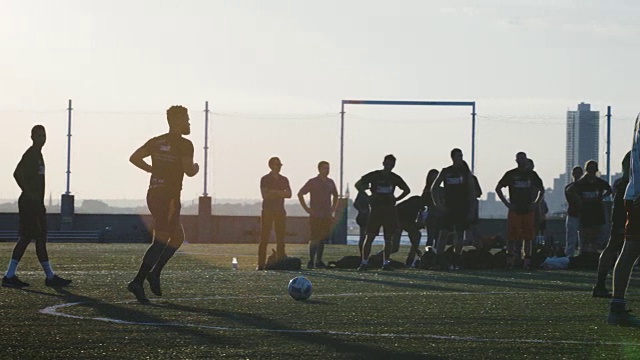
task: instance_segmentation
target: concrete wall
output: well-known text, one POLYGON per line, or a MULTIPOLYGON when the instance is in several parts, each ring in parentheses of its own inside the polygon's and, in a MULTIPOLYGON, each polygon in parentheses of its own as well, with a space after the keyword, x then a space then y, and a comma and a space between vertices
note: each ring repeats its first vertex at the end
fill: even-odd
MULTIPOLYGON (((106 214, 75 214, 73 221, 74 230, 97 231, 103 231, 103 240, 107 242, 150 242, 151 236, 152 218, 148 215, 106 214)), ((256 216, 211 216, 211 238, 206 243, 258 243, 260 234, 260 219, 256 216)), ((308 217, 288 217, 286 243, 308 243, 309 223, 308 217)), ((487 236, 500 235, 506 238, 506 219, 480 219, 479 226, 480 233, 487 236)), ((565 230, 564 219, 550 219, 547 225, 549 235, 553 236, 556 243, 564 244, 565 238, 565 230)), ((183 215, 181 220, 185 230, 186 240, 192 243, 197 242, 197 215, 183 215)), ((18 213, 0 213, 0 230, 18 230, 18 213)), ((56 230, 60 229, 60 214, 48 214, 48 221, 49 229, 56 230)), ((607 239, 608 229, 604 228, 602 237, 604 243, 607 239)), ((275 236, 271 233, 271 243, 275 236)), ((340 243, 338 238, 332 243, 340 243)))

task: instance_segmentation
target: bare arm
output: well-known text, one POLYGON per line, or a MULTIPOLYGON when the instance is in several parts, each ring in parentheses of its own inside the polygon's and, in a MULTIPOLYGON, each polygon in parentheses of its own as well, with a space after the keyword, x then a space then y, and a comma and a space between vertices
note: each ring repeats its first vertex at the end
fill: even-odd
POLYGON ((199 165, 193 161, 193 156, 184 156, 180 159, 182 160, 182 165, 184 173, 188 176, 191 177, 195 176, 199 171, 199 165))
POLYGON ((402 185, 401 183, 400 187, 403 192, 395 199, 397 203, 398 202, 405 198, 410 192, 410 189, 408 185, 403 181, 402 180, 402 185))
POLYGON ((305 211, 306 212, 309 214, 311 214, 311 210, 306 203, 304 196, 307 192, 308 194, 307 187, 308 182, 306 185, 301 188, 297 195, 298 197, 299 202, 305 211))
POLYGON ((510 202, 508 202, 502 190, 503 188, 504 187, 499 184, 498 184, 495 189, 496 193, 500 199, 505 205, 507 208, 511 209, 511 205, 510 202))
POLYGON ((151 156, 150 152, 144 145, 135 151, 130 157, 129 161, 134 165, 144 171, 150 173, 152 172, 152 166, 145 161, 144 158, 151 156))
POLYGON ((437 189, 443 181, 443 176, 441 171, 438 176, 435 180, 431 187, 431 194, 432 200, 434 204, 437 208, 441 208, 445 205, 443 204, 442 204, 440 200, 441 200, 439 196, 436 196, 434 189, 437 189))

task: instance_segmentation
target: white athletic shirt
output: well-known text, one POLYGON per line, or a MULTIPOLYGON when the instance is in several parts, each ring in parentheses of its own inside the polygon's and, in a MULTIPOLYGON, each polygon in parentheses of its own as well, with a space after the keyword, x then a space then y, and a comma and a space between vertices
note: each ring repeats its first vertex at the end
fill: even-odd
POLYGON ((635 201, 640 195, 640 114, 638 114, 635 123, 634 130, 634 134, 631 153, 630 164, 630 174, 629 183, 626 189, 624 200, 631 200, 635 201))

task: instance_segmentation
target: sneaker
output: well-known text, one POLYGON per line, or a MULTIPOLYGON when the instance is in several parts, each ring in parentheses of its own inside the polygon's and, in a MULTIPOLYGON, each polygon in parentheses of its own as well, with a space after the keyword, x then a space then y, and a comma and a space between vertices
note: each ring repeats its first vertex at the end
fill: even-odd
POLYGON ((58 276, 59 275, 55 275, 50 279, 46 278, 45 281, 45 285, 49 287, 64 287, 68 285, 72 282, 72 280, 64 279, 58 276))
POLYGON ((361 272, 366 271, 367 271, 369 267, 368 264, 363 264, 361 263, 359 267, 358 266, 357 271, 361 272))
POLYGON ((312 269, 314 268, 314 264, 312 260, 310 260, 307 264, 307 269, 312 269))
POLYGON ((17 276, 9 277, 4 276, 2 280, 2 285, 3 287, 7 287, 20 288, 29 286, 29 284, 20 280, 17 276))
POLYGON ((381 270, 389 271, 393 271, 394 270, 391 265, 390 263, 388 264, 384 264, 381 268, 381 270))
POLYGON ((148 298, 146 297, 144 289, 143 284, 132 281, 128 284, 127 288, 136 298, 139 303, 144 304, 148 304, 149 302, 148 298))
POLYGON ((613 296, 612 295, 606 288, 602 287, 593 287, 592 292, 592 297, 597 298, 610 298, 613 296))
POLYGON ((150 289, 154 295, 158 296, 162 296, 162 293, 160 283, 160 277, 152 273, 149 273, 146 278, 146 279, 149 283, 150 287, 150 289))
POLYGON ((606 320, 609 325, 614 325, 628 327, 640 327, 640 319, 636 318, 635 316, 630 314, 631 310, 625 310, 623 311, 610 311, 608 315, 606 320))
POLYGON ((319 269, 325 269, 327 267, 325 263, 321 261, 317 261, 319 262, 316 262, 315 267, 319 269))

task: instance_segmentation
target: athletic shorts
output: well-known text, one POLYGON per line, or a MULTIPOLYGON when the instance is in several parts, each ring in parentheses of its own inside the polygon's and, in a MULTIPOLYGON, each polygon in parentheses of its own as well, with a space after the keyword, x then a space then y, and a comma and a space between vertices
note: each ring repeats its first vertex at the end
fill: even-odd
POLYGON ((379 206, 377 207, 372 207, 369 216, 367 226, 367 234, 373 234, 377 235, 379 233, 381 226, 383 229, 383 234, 391 236, 396 232, 399 226, 398 224, 397 213, 394 206, 379 206))
POLYGON ((535 215, 533 211, 525 214, 520 214, 510 210, 508 213, 507 232, 508 240, 521 240, 530 241, 534 240, 536 235, 535 231, 535 215))
POLYGON ((448 210, 443 216, 441 222, 441 230, 450 231, 457 230, 455 231, 461 232, 469 229, 469 209, 460 208, 458 209, 453 208, 448 210))
POLYGON ((47 227, 46 210, 43 202, 31 200, 24 194, 20 194, 18 205, 19 209, 19 237, 29 240, 37 240, 42 239, 46 240, 47 234, 47 227))
POLYGON ((310 241, 316 243, 327 242, 331 235, 332 229, 332 218, 322 218, 310 217, 310 241))
POLYGON ((172 233, 176 231, 181 231, 180 217, 181 205, 179 193, 165 191, 155 188, 157 189, 150 189, 147 194, 147 204, 154 221, 154 231, 172 233))
POLYGON ((640 209, 638 206, 634 206, 634 203, 631 201, 625 200, 626 217, 625 236, 625 241, 640 241, 640 209))

